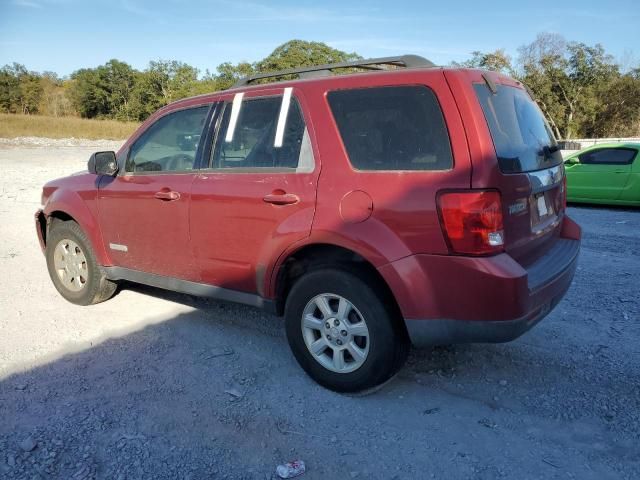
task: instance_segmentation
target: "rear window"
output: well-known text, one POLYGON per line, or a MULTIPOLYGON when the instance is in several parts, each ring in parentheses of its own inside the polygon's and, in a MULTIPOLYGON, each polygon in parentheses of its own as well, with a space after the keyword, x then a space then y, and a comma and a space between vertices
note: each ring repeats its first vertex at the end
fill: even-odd
POLYGON ((501 171, 505 173, 515 173, 539 170, 562 163, 562 158, 553 135, 540 109, 524 90, 512 86, 497 85, 497 94, 492 94, 486 84, 474 84, 475 91, 483 111, 491 133, 501 171))
POLYGON ((333 91, 328 93, 328 101, 352 166, 359 170, 444 170, 452 168, 453 162, 449 138, 442 113, 434 93, 426 86, 401 86, 397 87, 379 87, 333 91))

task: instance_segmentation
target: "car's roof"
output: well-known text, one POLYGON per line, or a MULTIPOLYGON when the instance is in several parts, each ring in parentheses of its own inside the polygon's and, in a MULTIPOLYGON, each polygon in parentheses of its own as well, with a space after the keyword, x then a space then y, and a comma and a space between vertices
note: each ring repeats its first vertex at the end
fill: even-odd
POLYGON ((372 76, 385 76, 404 75, 414 73, 440 72, 447 69, 446 67, 415 67, 411 68, 406 68, 390 70, 382 70, 325 76, 300 78, 289 80, 267 82, 237 86, 233 86, 227 89, 216 91, 178 100, 167 105, 164 108, 171 106, 175 107, 183 103, 192 103, 191 101, 197 99, 202 99, 207 100, 214 97, 230 93, 248 92, 268 88, 280 88, 293 87, 303 85, 311 85, 321 83, 331 83, 337 81, 341 81, 347 78, 355 81, 372 76))
POLYGON ((474 69, 458 67, 428 67, 417 67, 382 70, 324 76, 299 78, 290 80, 244 85, 178 100, 165 106, 161 110, 175 109, 200 103, 215 101, 221 96, 230 94, 275 88, 310 86, 321 84, 333 85, 346 83, 353 84, 372 76, 381 77, 405 76, 418 74, 423 75, 440 75, 446 71, 469 72, 478 72, 494 75, 499 78, 508 78, 501 74, 480 69, 474 69))
POLYGON ((306 85, 328 83, 348 79, 352 81, 373 76, 380 77, 410 74, 415 73, 440 72, 445 69, 445 67, 414 67, 408 68, 359 72, 341 74, 337 74, 326 76, 309 77, 280 81, 274 81, 266 83, 242 85, 229 88, 224 92, 233 92, 248 91, 273 87, 292 87, 298 85, 306 85))

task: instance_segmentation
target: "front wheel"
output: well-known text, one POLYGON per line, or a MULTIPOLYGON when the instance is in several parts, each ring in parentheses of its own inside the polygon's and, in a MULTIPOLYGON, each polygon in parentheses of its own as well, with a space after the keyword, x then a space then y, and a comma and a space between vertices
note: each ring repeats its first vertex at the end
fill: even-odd
POLYGON ((285 310, 286 329, 288 340, 295 357, 304 370, 318 383, 332 390, 342 392, 355 392, 372 388, 383 383, 394 375, 405 361, 409 344, 406 334, 392 305, 392 300, 385 290, 375 283, 367 280, 367 276, 336 269, 322 269, 305 274, 294 285, 287 299, 285 310))
POLYGON ((96 261, 88 239, 78 224, 73 221, 62 221, 54 218, 48 234, 45 253, 49 274, 54 285, 60 294, 69 302, 80 305, 89 305, 99 303, 108 299, 113 295, 116 289, 116 284, 106 278, 96 261))

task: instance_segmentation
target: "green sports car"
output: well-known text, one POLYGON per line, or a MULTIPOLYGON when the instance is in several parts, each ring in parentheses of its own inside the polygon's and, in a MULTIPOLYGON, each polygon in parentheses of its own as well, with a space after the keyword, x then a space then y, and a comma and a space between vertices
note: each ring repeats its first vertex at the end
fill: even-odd
POLYGON ((575 153, 564 159, 567 181, 567 202, 573 202, 618 205, 640 206, 640 143, 609 143, 598 144, 575 153))

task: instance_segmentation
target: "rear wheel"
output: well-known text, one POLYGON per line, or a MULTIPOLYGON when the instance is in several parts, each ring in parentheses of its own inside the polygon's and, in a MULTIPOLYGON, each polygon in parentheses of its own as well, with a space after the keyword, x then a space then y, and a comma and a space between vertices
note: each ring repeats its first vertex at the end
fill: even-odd
POLYGON ((405 361, 409 345, 406 334, 402 328, 391 300, 384 290, 363 275, 331 268, 314 271, 304 275, 295 283, 288 296, 285 311, 286 330, 290 346, 300 365, 315 381, 329 389, 341 392, 355 392, 372 388, 383 383, 394 375, 405 361))
POLYGON ((108 299, 114 294, 117 286, 114 282, 108 280, 97 264, 88 239, 78 224, 72 221, 63 221, 54 219, 48 234, 45 253, 49 274, 54 285, 58 291, 64 298, 72 303, 80 305, 89 305, 99 303, 108 299))

